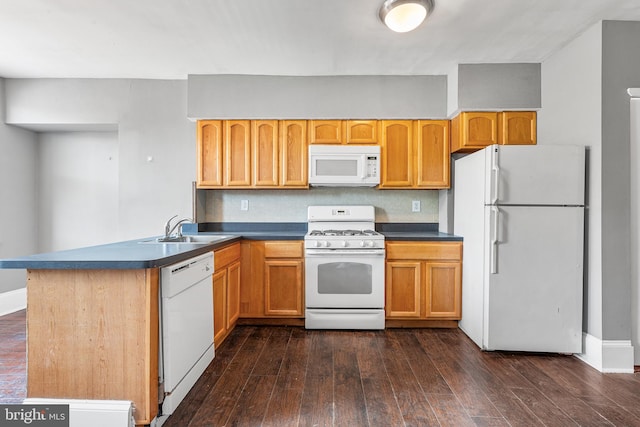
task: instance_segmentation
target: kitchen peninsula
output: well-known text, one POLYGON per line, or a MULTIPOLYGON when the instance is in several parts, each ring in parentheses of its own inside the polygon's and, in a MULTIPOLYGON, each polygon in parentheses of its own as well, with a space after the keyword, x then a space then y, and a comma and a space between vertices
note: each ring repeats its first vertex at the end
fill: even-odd
MULTIPOLYGON (((256 259, 246 259, 252 248, 264 256, 264 250, 282 249, 287 241, 301 244, 306 232, 306 223, 285 224, 227 223, 205 223, 185 227, 185 232, 205 236, 222 236, 219 240, 208 243, 193 242, 159 244, 149 238, 44 254, 0 260, 0 268, 23 268, 28 270, 27 283, 28 364, 27 369, 27 397, 130 400, 134 402, 136 425, 150 424, 158 414, 158 404, 161 391, 158 382, 159 320, 158 304, 161 268, 211 251, 216 254, 215 269, 225 269, 223 258, 227 248, 242 245, 242 275, 256 265, 256 259)), ((459 248, 454 256, 461 256, 461 238, 438 232, 435 224, 421 228, 385 224, 379 230, 394 241, 452 244, 459 248)), ((243 295, 250 295, 263 282, 242 276, 243 295)), ((283 264, 268 258, 262 260, 265 264, 280 268, 283 264)), ((414 289, 424 295, 424 284, 414 289)), ((407 319, 407 313, 401 314, 400 319, 407 319)), ((265 295, 261 293, 259 299, 264 302, 265 295)), ((257 271, 267 274, 261 267, 257 271)), ((214 301, 218 295, 214 290, 214 301)))
POLYGON ((240 236, 226 236, 210 244, 192 243, 152 243, 152 239, 136 240, 10 259, 0 260, 0 268, 27 268, 27 397, 130 400, 134 403, 136 425, 150 424, 158 412, 158 373, 159 327, 158 298, 160 268, 240 241, 240 236))

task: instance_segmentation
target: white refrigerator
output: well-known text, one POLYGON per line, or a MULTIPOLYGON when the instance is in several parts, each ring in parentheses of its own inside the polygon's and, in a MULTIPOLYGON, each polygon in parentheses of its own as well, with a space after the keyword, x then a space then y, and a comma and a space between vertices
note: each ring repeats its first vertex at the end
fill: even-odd
POLYGON ((581 353, 582 345, 585 162, 585 147, 561 145, 511 146, 494 145, 456 160, 454 167, 454 233, 463 237, 464 252, 462 294, 462 318, 458 326, 483 350, 500 350, 565 353, 581 353))

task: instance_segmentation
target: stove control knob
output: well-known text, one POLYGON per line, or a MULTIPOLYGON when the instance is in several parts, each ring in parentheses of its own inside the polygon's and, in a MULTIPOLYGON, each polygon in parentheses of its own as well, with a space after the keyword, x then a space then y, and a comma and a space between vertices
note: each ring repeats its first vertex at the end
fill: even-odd
POLYGON ((330 244, 331 243, 327 241, 323 241, 322 244, 325 248, 327 248, 331 246, 330 244))
POLYGON ((367 241, 366 244, 366 246, 370 247, 374 247, 374 242, 372 241, 367 241))
POLYGON ((360 241, 360 245, 361 247, 365 247, 365 241, 360 241))
POLYGON ((347 247, 348 245, 347 241, 342 241, 341 244, 342 247, 347 247))

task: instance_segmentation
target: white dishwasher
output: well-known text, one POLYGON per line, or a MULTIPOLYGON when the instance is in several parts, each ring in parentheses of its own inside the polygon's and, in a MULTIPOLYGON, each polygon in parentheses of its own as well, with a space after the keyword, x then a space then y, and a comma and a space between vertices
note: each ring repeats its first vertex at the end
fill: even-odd
POLYGON ((159 398, 165 397, 162 403, 162 415, 169 415, 173 412, 214 358, 213 334, 213 301, 212 278, 214 266, 213 252, 210 252, 161 269, 160 304, 160 340, 159 369, 160 383, 163 384, 164 392, 159 398))

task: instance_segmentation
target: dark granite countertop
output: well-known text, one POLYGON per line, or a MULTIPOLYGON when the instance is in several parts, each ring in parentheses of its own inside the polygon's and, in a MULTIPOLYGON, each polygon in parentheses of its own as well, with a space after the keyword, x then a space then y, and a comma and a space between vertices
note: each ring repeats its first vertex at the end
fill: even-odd
MULTIPOLYGON (((202 223, 198 224, 187 224, 183 229, 184 235, 224 235, 224 238, 209 244, 177 243, 157 244, 141 243, 155 238, 147 238, 101 245, 0 260, 0 268, 37 269, 139 269, 163 267, 218 248, 242 239, 253 240, 303 240, 307 230, 307 223, 202 223)), ((387 240, 438 241, 461 241, 462 237, 438 232, 437 224, 429 223, 377 223, 375 229, 383 234, 387 240)))
POLYGON ((376 223, 376 230, 384 235, 386 240, 418 241, 463 241, 462 237, 451 234, 438 232, 438 223, 376 223))
POLYGON ((167 266, 207 252, 241 239, 239 236, 233 235, 209 244, 180 243, 150 244, 145 242, 155 238, 148 238, 80 248, 0 260, 0 268, 41 269, 141 269, 167 266))
POLYGON ((423 232, 381 232, 385 237, 385 241, 462 241, 463 237, 445 233, 441 233, 437 231, 429 232, 428 230, 423 232))

